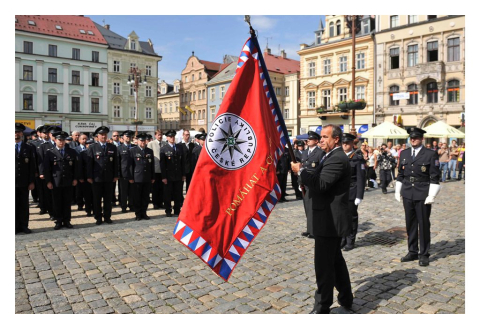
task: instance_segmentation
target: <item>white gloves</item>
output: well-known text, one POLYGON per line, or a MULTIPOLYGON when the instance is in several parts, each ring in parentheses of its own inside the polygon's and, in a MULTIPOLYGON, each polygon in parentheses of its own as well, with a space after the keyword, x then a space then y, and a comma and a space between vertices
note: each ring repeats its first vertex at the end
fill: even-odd
POLYGON ((430 184, 429 188, 429 192, 424 204, 433 204, 435 200, 436 195, 438 194, 441 188, 439 184, 430 184))
POLYGON ((403 183, 398 181, 396 181, 395 190, 395 199, 399 202, 401 202, 401 194, 400 194, 403 183))
POLYGON ((357 207, 362 201, 362 199, 356 198, 354 202, 354 203, 357 207))

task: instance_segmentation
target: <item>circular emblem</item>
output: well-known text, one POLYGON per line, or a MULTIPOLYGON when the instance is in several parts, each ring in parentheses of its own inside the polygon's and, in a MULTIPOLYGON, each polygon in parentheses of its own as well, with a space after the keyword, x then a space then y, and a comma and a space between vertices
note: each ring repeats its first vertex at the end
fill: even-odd
POLYGON ((237 170, 247 165, 252 159, 255 153, 257 144, 256 136, 252 127, 242 118, 234 114, 228 113, 224 113, 216 118, 212 124, 212 127, 207 136, 205 147, 209 155, 217 165, 227 170, 237 170))

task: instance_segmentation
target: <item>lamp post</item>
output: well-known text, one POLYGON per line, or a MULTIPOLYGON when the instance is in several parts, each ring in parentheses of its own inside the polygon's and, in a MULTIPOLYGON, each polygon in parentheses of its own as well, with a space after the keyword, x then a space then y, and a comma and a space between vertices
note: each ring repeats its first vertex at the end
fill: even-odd
POLYGON ((144 76, 144 80, 142 82, 141 74, 141 70, 137 69, 139 68, 137 67, 130 69, 127 83, 128 85, 132 85, 132 83, 134 88, 135 108, 135 121, 132 123, 136 125, 135 130, 135 136, 137 136, 138 132, 138 125, 143 123, 144 122, 138 120, 138 89, 139 85, 143 85, 147 84, 146 76, 144 76))
MULTIPOLYGON (((345 15, 345 17, 347 21, 347 26, 349 27, 352 39, 352 100, 355 101, 355 61, 356 63, 355 56, 355 36, 358 31, 359 33, 360 27, 357 27, 358 22, 360 17, 360 15, 345 15)), ((357 133, 355 127, 355 110, 352 110, 352 125, 350 130, 350 134, 357 136, 357 133)))

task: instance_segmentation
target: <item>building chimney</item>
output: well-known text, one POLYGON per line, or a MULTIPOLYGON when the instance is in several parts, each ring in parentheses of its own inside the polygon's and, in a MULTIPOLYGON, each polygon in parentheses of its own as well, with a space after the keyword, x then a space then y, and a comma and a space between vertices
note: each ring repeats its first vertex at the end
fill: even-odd
POLYGON ((107 28, 105 29, 110 30, 110 26, 111 25, 108 24, 104 25, 104 28, 107 28))
POLYGON ((280 55, 281 53, 281 57, 285 59, 286 57, 287 59, 287 55, 285 51, 286 50, 281 50, 280 55))

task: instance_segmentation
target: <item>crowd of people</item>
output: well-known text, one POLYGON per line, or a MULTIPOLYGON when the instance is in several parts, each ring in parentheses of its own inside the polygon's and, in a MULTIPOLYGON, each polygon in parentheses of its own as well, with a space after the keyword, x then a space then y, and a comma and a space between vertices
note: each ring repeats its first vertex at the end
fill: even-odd
POLYGON ((119 205, 123 214, 128 211, 135 212, 135 220, 150 219, 147 213, 148 204, 153 203, 153 209, 164 208, 167 217, 179 215, 183 202, 183 186, 185 181, 187 191, 199 156, 206 137, 206 133, 198 133, 193 141, 188 130, 184 131, 182 141, 177 143, 175 139, 176 131, 170 130, 165 133, 167 141, 163 141, 163 133, 160 129, 155 132, 155 139, 149 134, 130 131, 120 132, 116 131, 112 132, 112 138, 107 138, 110 131, 106 126, 98 127, 91 138, 76 130, 70 135, 56 126, 40 126, 28 136, 24 136, 25 126, 16 122, 15 127, 16 187, 15 191, 16 221, 16 233, 31 233, 29 227, 29 194, 40 209, 39 215, 48 214, 55 224, 53 229, 72 228, 71 205, 77 205, 79 210, 84 210, 87 217, 93 217, 98 225, 104 223, 112 223, 112 208, 119 205), (172 200, 174 204, 172 215, 172 200))

